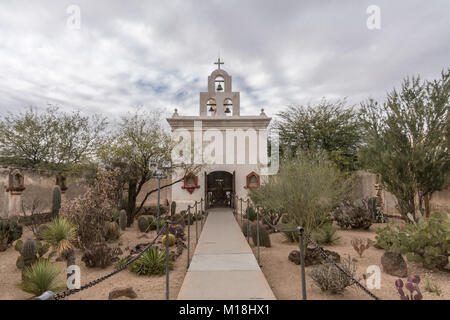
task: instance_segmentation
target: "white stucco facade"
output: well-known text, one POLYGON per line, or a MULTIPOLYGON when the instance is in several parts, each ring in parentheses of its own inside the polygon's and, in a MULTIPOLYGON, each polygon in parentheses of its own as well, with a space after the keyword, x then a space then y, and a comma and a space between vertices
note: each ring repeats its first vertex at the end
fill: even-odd
MULTIPOLYGON (((232 175, 232 190, 227 192, 240 197, 246 197, 248 190, 248 186, 253 187, 257 179, 259 183, 265 179, 260 170, 267 165, 267 128, 271 120, 262 110, 260 115, 252 116, 240 116, 240 92, 232 92, 232 77, 219 66, 208 78, 208 92, 200 92, 199 116, 181 116, 176 109, 172 117, 167 119, 175 139, 182 142, 175 149, 174 153, 183 155, 185 164, 188 161, 202 166, 201 170, 196 174, 197 184, 194 183, 194 177, 172 186, 172 200, 177 202, 177 211, 186 209, 187 205, 192 205, 195 200, 205 199, 208 190, 210 201, 214 201, 224 190, 218 191, 211 187, 211 184, 229 187, 229 176, 224 173, 226 182, 219 178, 213 179, 218 175, 213 172, 227 172, 232 175), (208 178, 210 182, 206 182, 206 177, 211 174, 208 178), (253 171, 256 175, 251 174, 253 171)), ((173 181, 177 180, 184 174, 175 172, 172 176, 173 181)))

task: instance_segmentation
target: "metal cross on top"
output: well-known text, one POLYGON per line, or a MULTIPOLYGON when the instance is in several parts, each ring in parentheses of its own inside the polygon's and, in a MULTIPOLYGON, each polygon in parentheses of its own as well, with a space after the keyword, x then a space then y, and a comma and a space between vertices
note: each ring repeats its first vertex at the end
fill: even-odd
POLYGON ((218 65, 218 69, 220 70, 220 65, 223 65, 225 63, 221 62, 220 57, 218 58, 218 62, 213 63, 218 65))

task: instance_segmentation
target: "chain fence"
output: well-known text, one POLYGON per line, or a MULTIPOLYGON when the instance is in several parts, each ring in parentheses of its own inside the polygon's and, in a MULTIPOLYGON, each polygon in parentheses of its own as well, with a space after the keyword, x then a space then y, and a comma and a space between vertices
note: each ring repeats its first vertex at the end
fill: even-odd
MULTIPOLYGON (((303 228, 300 226, 294 229, 283 229, 271 223, 263 213, 262 216, 260 207, 254 205, 257 216, 256 229, 257 227, 257 260, 259 265, 260 263, 259 233, 260 217, 271 228, 277 232, 290 233, 299 233, 299 240, 300 254, 302 273, 302 291, 303 299, 306 300, 306 287, 305 264, 304 259, 305 255, 304 252, 303 239, 305 238, 308 244, 312 245, 328 263, 330 263, 351 280, 351 284, 354 284, 372 298, 376 300, 382 300, 362 284, 350 273, 332 259, 326 253, 309 235, 305 233, 303 228)), ((245 199, 236 197, 236 201, 241 203, 240 213, 241 217, 241 224, 243 227, 243 212, 242 203, 247 202, 246 212, 250 205, 250 198, 245 199)), ((247 223, 247 241, 249 241, 249 227, 250 223, 247 223)), ((236 205, 235 204, 234 212, 236 216, 238 214, 236 205)))
MULTIPOLYGON (((168 268, 169 262, 169 251, 168 249, 169 245, 168 237, 169 229, 169 225, 178 224, 167 219, 162 227, 157 232, 157 234, 153 240, 144 247, 141 251, 131 258, 125 263, 109 273, 101 277, 91 281, 79 287, 81 288, 69 289, 55 293, 48 291, 34 299, 39 300, 59 300, 92 287, 117 274, 126 269, 143 255, 148 250, 153 247, 160 236, 164 233, 166 234, 166 246, 165 251, 166 259, 165 263, 166 271, 166 300, 169 300, 169 272, 168 268)), ((194 206, 188 205, 187 211, 188 223, 187 252, 187 267, 189 267, 190 261, 190 242, 191 208, 195 208, 196 234, 196 244, 198 241, 198 205, 200 204, 202 215, 200 232, 203 229, 204 219, 206 219, 207 211, 203 215, 203 205, 204 201, 202 197, 201 202, 195 201, 194 206)))

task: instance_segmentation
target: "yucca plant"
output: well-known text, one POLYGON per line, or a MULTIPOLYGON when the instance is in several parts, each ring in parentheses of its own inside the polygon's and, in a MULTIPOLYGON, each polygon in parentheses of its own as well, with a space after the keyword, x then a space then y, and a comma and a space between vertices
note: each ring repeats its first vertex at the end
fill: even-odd
POLYGON ((47 291, 52 291, 54 292, 65 289, 65 285, 62 279, 59 278, 60 272, 56 265, 51 263, 48 259, 38 259, 34 264, 29 267, 26 267, 23 272, 23 279, 18 285, 22 290, 28 293, 34 294, 36 296, 40 295, 47 291))
MULTIPOLYGON (((130 270, 138 275, 161 275, 165 274, 165 263, 166 261, 165 252, 156 247, 153 247, 149 249, 130 266, 130 270)), ((171 259, 169 259, 169 270, 173 269, 173 263, 171 259)))
POLYGON ((340 238, 335 235, 335 234, 337 230, 333 227, 332 222, 329 222, 325 223, 316 230, 312 232, 312 238, 319 244, 327 244, 331 245, 336 243, 340 238))
POLYGON ((73 248, 71 241, 75 240, 76 234, 76 229, 67 219, 63 218, 55 218, 48 224, 48 228, 42 231, 42 239, 50 245, 57 253, 60 256, 69 249, 73 248))

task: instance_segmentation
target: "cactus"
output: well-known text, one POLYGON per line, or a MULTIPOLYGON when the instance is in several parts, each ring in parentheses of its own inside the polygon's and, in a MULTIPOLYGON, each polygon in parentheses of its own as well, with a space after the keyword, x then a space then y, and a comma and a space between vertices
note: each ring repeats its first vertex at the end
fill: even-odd
POLYGON ((125 210, 121 210, 120 213, 119 222, 120 228, 123 232, 126 229, 127 225, 127 215, 125 210))
POLYGON ((40 258, 44 256, 48 251, 50 249, 50 245, 46 243, 47 244, 43 244, 39 241, 36 241, 37 251, 38 257, 40 258))
POLYGON ((257 219, 257 215, 255 209, 251 206, 246 209, 244 217, 250 220, 251 221, 255 221, 257 219))
POLYGON ((113 241, 117 240, 120 236, 120 233, 118 224, 115 222, 109 222, 106 224, 105 231, 105 239, 108 241, 113 241))
POLYGON ((35 241, 31 239, 27 239, 23 245, 22 251, 21 253, 23 258, 24 266, 26 267, 30 266, 36 261, 37 257, 37 246, 35 241))
POLYGON ((148 218, 144 217, 140 217, 138 220, 138 227, 141 233, 142 232, 146 232, 149 226, 149 222, 148 218))
POLYGON ((10 244, 17 240, 22 236, 23 228, 23 227, 19 225, 15 219, 7 220, 1 220, 0 218, 0 252, 6 250, 9 245, 10 244))
POLYGON ((42 240, 42 235, 43 231, 48 229, 48 226, 43 224, 39 226, 36 232, 36 236, 38 240, 42 240))
MULTIPOLYGON (((174 235, 170 233, 169 234, 169 242, 169 246, 173 246, 175 243, 175 239, 176 241, 175 235, 174 235)), ((164 247, 166 244, 166 236, 165 234, 162 238, 162 243, 164 247)))
POLYGON ((54 219, 58 217, 59 217, 59 211, 61 207, 61 190, 59 186, 57 185, 53 187, 52 206, 51 210, 52 214, 52 218, 54 219))
POLYGON ((176 214, 171 217, 171 220, 173 223, 182 225, 184 228, 185 224, 185 220, 184 217, 179 214, 176 214))
MULTIPOLYGON (((269 234, 267 230, 263 225, 264 224, 259 223, 259 245, 262 246, 269 248, 271 245, 269 234)), ((257 223, 252 223, 250 226, 250 234, 252 238, 254 245, 257 245, 257 238, 258 240, 257 233, 257 223)))
POLYGON ((120 211, 118 209, 114 208, 113 210, 112 208, 112 217, 111 221, 113 221, 117 223, 119 223, 120 217, 120 211))
POLYGON ((176 202, 174 201, 172 201, 170 206, 171 216, 174 216, 176 212, 176 202))
POLYGON ((23 247, 23 241, 19 239, 16 243, 14 247, 17 252, 21 252, 23 247))

